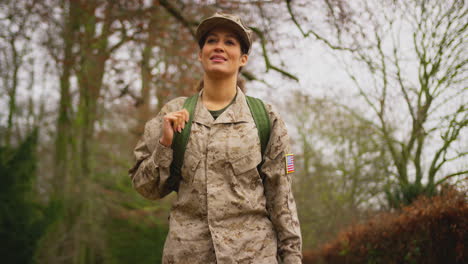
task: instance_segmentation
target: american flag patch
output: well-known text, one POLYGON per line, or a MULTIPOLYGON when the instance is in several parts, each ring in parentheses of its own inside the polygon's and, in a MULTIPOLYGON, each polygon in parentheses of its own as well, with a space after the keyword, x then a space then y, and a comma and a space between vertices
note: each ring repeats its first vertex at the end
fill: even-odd
POLYGON ((287 154, 285 155, 286 165, 286 173, 293 173, 295 171, 294 168, 294 154, 287 154))

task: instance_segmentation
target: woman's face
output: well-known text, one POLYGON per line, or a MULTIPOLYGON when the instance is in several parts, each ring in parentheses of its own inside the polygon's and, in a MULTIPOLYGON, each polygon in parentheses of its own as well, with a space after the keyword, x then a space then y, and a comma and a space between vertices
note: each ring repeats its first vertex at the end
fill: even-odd
POLYGON ((241 46, 237 37, 233 31, 224 27, 217 27, 208 33, 203 47, 199 53, 199 62, 200 60, 206 74, 218 77, 237 75, 239 68, 246 64, 248 60, 248 54, 241 54, 241 46))

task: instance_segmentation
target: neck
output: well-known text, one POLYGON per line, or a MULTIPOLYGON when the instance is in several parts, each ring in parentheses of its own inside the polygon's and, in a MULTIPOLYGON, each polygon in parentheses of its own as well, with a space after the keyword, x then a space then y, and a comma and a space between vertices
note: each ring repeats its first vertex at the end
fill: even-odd
POLYGON ((203 95, 202 97, 204 105, 210 110, 216 110, 221 109, 229 104, 232 100, 236 94, 237 90, 237 77, 238 76, 234 75, 228 78, 222 78, 216 79, 210 78, 205 72, 204 78, 203 95))

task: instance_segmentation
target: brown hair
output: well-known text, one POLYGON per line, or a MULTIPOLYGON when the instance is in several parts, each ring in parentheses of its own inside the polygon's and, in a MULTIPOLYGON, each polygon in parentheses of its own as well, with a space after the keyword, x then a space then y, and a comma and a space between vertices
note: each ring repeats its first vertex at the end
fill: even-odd
MULTIPOLYGON (((241 54, 248 54, 249 48, 249 44, 247 43, 241 38, 237 32, 234 32, 234 34, 236 37, 236 38, 240 45, 241 54)), ((201 50, 205 44, 205 43, 210 31, 208 32, 200 38, 199 42, 198 42, 200 49, 201 50)))

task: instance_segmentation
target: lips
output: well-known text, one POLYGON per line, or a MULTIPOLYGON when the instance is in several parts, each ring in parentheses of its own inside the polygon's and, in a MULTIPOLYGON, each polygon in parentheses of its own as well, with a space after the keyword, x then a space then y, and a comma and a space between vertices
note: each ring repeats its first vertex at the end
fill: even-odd
POLYGON ((214 62, 223 62, 228 60, 224 57, 225 56, 220 55, 214 55, 210 57, 210 60, 214 62))

